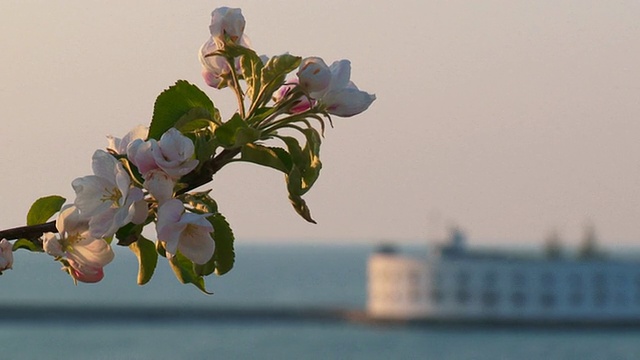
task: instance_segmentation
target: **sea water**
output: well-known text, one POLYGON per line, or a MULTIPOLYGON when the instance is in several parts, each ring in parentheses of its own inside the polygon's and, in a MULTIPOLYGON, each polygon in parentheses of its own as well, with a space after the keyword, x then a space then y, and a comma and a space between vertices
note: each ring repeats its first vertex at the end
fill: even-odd
POLYGON ((148 307, 172 309, 191 308, 324 308, 363 309, 366 301, 366 260, 372 250, 371 246, 252 245, 238 247, 236 266, 229 274, 208 279, 207 286, 215 295, 203 295, 195 287, 179 284, 162 258, 151 283, 142 287, 135 285, 136 258, 124 250, 117 251, 117 258, 106 270, 106 278, 100 283, 74 285, 52 260, 40 254, 17 253, 15 269, 4 274, 0 281, 0 359, 363 359, 586 359, 640 359, 640 330, 491 328, 428 326, 417 327, 372 325, 338 321, 257 319, 199 321, 193 318, 167 321, 162 318, 109 321, 93 319, 90 311, 99 311, 100 307, 148 307), (10 310, 42 306, 49 308, 77 308, 82 317, 42 321, 10 316, 1 309, 10 310))

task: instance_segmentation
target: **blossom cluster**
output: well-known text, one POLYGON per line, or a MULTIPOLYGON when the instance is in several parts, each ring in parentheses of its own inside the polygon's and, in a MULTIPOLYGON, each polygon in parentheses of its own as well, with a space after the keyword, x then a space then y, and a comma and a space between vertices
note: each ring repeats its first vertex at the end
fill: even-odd
POLYGON ((128 224, 143 224, 149 216, 151 203, 157 207, 157 224, 158 241, 162 243, 169 257, 180 251, 195 263, 204 264, 212 257, 215 245, 211 236, 212 226, 206 219, 208 214, 185 214, 184 203, 173 198, 174 189, 180 177, 192 171, 199 163, 194 158, 194 143, 174 128, 170 129, 157 141, 153 139, 146 140, 146 128, 138 127, 121 139, 110 137, 109 152, 97 149, 92 158, 93 174, 73 180, 72 186, 76 194, 75 202, 61 209, 56 222, 58 234, 48 233, 43 242, 44 250, 62 261, 65 269, 74 279, 84 282, 97 282, 103 278, 103 268, 114 259, 113 251, 106 240, 114 236, 119 229, 128 224), (123 156, 138 169, 144 181, 141 188, 133 179, 118 156, 123 156))
POLYGON ((246 25, 241 10, 223 7, 212 11, 209 37, 199 50, 204 82, 215 89, 230 88, 238 99, 238 110, 226 122, 209 97, 194 85, 181 79, 157 97, 150 126, 138 126, 121 138, 109 136, 107 148, 96 150, 92 157, 92 174, 71 181, 76 198, 67 205, 64 198, 55 196, 38 199, 29 212, 27 227, 46 221, 57 213, 55 228, 45 232, 40 243, 31 238, 18 240, 13 245, 4 239, 0 241, 0 272, 13 267, 13 250, 20 248, 45 252, 55 258, 75 281, 93 283, 104 279, 104 269, 114 258, 112 242, 129 247, 139 258, 138 284, 144 284, 151 278, 159 256, 166 257, 179 280, 184 283, 191 283, 205 292, 203 277, 215 273, 221 276, 232 268, 234 260, 233 233, 209 191, 193 192, 212 180, 215 173, 228 164, 240 161, 268 167, 284 174, 289 199, 295 211, 307 221, 315 223, 303 198, 318 178, 322 164, 318 156, 326 122, 331 116, 350 117, 365 111, 375 101, 375 96, 359 89, 351 80, 351 63, 347 60, 334 61, 329 67, 320 57, 303 58, 287 54, 269 57, 257 55, 244 31, 246 25), (142 234, 145 226, 155 224, 156 242, 149 240, 142 234))
POLYGON ((292 79, 278 91, 275 98, 277 102, 292 97, 297 99, 290 111, 294 113, 300 113, 316 107, 326 111, 330 114, 342 117, 350 117, 365 111, 375 99, 375 95, 362 91, 350 80, 351 72, 351 64, 349 60, 334 61, 329 67, 320 57, 311 57, 303 59, 296 78, 292 79))
MULTIPOLYGON (((300 113, 315 108, 320 111, 325 111, 330 114, 342 117, 350 117, 365 111, 376 99, 375 95, 362 91, 350 80, 351 74, 351 64, 349 60, 338 60, 328 66, 321 57, 308 57, 302 60, 295 78, 290 79, 274 96, 275 103, 282 103, 291 98, 295 100, 290 109, 291 113, 300 113)), ((240 9, 232 9, 224 7, 215 10, 212 14, 212 23, 210 27, 211 36, 202 46, 200 50, 200 60, 203 66, 202 74, 205 81, 208 85, 217 88, 227 87, 232 79, 232 68, 239 70, 240 66, 238 62, 231 64, 221 56, 207 56, 215 53, 224 46, 227 39, 242 46, 249 47, 248 37, 244 34, 245 20, 240 9)), ((267 60, 267 56, 261 56, 263 63, 267 60)))

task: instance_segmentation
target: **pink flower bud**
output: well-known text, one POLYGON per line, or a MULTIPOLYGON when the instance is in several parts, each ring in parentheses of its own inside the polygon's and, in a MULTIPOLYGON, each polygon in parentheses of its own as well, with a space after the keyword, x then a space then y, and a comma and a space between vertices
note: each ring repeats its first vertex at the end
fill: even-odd
MULTIPOLYGON (((310 109, 315 105, 315 101, 306 96, 303 96, 298 93, 296 100, 292 102, 286 110, 289 114, 296 114, 301 113, 310 109)), ((292 92, 298 85, 298 79, 294 79, 289 81, 283 85, 275 92, 273 96, 273 102, 278 103, 288 100, 292 96, 292 92)))
POLYGON ((88 283, 96 283, 104 278, 104 272, 103 267, 80 266, 79 264, 69 258, 68 261, 71 267, 69 270, 71 276, 75 279, 81 282, 88 283))
POLYGON ((13 261, 12 244, 5 239, 1 239, 0 242, 0 272, 4 270, 12 268, 13 261))

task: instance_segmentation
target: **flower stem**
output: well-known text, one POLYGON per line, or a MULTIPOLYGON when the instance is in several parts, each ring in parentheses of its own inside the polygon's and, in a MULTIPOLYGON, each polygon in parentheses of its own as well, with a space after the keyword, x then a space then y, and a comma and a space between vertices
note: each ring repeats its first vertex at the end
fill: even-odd
POLYGON ((230 72, 233 82, 233 88, 237 98, 238 104, 238 109, 239 113, 243 120, 245 120, 245 114, 244 95, 241 87, 239 82, 239 78, 235 66, 235 62, 233 58, 227 58, 226 59, 228 63, 230 68, 230 72))
POLYGON ((39 238, 43 234, 48 232, 57 233, 56 222, 52 221, 43 224, 39 224, 30 226, 25 226, 8 229, 0 231, 0 239, 15 240, 22 238, 25 238, 31 240, 39 238))

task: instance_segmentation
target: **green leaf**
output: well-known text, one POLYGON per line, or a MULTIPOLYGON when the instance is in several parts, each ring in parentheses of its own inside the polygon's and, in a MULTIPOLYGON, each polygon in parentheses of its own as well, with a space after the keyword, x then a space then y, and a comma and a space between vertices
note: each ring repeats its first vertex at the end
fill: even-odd
POLYGON ((263 65, 261 59, 255 52, 251 51, 244 54, 241 58, 240 63, 243 77, 248 86, 246 91, 247 95, 251 100, 251 104, 255 102, 261 88, 261 81, 263 65))
POLYGON ((243 145, 241 153, 241 160, 272 168, 287 174, 290 170, 281 159, 281 156, 291 156, 285 151, 278 153, 272 148, 260 145, 250 143, 243 145))
POLYGON ((215 269, 216 275, 222 275, 230 271, 233 267, 235 259, 234 244, 234 234, 229 224, 221 213, 217 213, 208 218, 214 229, 213 235, 216 247, 213 258, 215 262, 215 269))
POLYGON ((285 177, 287 184, 287 189, 290 195, 300 196, 303 194, 302 179, 302 173, 299 167, 293 165, 290 172, 285 177))
POLYGON ((184 202, 186 203, 198 212, 203 213, 218 213, 218 208, 217 204, 213 198, 211 198, 209 194, 211 190, 208 190, 203 192, 189 193, 183 195, 182 197, 184 202))
POLYGON ((290 173, 286 176, 287 188, 289 195, 289 199, 296 212, 307 221, 316 224, 315 220, 311 217, 310 210, 301 196, 309 189, 303 189, 303 183, 301 171, 298 167, 294 165, 290 173))
POLYGON ((230 147, 235 144, 235 135, 237 130, 243 128, 249 128, 245 122, 239 114, 235 113, 232 118, 216 129, 215 135, 219 142, 224 146, 230 147))
POLYGON ((54 214, 58 212, 65 203, 66 199, 60 196, 54 195, 51 196, 43 197, 36 200, 31 207, 28 213, 26 222, 27 226, 31 226, 46 223, 54 214))
POLYGON ((306 140, 305 150, 308 151, 312 155, 319 156, 320 149, 321 143, 321 136, 315 128, 310 127, 302 131, 306 137, 307 141, 306 140))
POLYGON ((310 190, 318 178, 322 167, 322 164, 320 160, 316 155, 310 160, 312 160, 308 168, 303 170, 302 176, 301 189, 303 190, 302 194, 304 194, 310 190))
POLYGON ((299 143, 297 139, 293 137, 283 136, 278 137, 286 144, 293 163, 299 167, 297 168, 307 168, 309 160, 309 156, 305 154, 299 143))
POLYGON ((311 223, 316 224, 316 221, 312 219, 310 212, 310 210, 306 204, 306 203, 300 196, 290 195, 289 198, 291 202, 292 205, 298 214, 306 220, 311 223))
POLYGON ((196 159, 199 161, 198 165, 196 169, 196 173, 199 173, 200 169, 207 164, 208 161, 214 156, 219 145, 218 141, 214 138, 212 134, 204 134, 200 132, 195 133, 195 138, 194 142, 196 159))
POLYGON ((115 235, 118 240, 118 245, 123 246, 129 246, 137 241, 142 237, 141 233, 145 224, 137 224, 129 223, 118 229, 115 235))
POLYGON ((207 95, 195 86, 184 80, 180 80, 176 82, 177 83, 161 93, 157 98, 154 107, 154 112, 152 121, 149 130, 149 138, 158 139, 169 129, 175 126, 178 121, 193 108, 201 108, 209 112, 208 118, 213 120, 219 117, 219 113, 207 95))
POLYGON ((204 278, 196 273, 194 269, 194 264, 187 258, 178 251, 174 256, 172 256, 169 262, 172 269, 176 277, 181 283, 186 284, 192 284, 203 292, 207 294, 213 294, 206 291, 205 285, 204 278))
POLYGON ((216 269, 215 260, 215 256, 212 256, 210 260, 205 264, 199 265, 201 264, 194 264, 194 271, 196 275, 205 276, 207 276, 213 273, 216 269))
POLYGON ((259 57, 255 51, 251 49, 238 44, 232 41, 226 41, 224 46, 224 50, 222 51, 221 56, 223 54, 228 57, 232 58, 236 58, 244 56, 250 56, 259 57))
POLYGON ((251 117, 247 119, 247 123, 255 127, 260 128, 260 125, 256 126, 255 125, 260 123, 269 117, 275 114, 278 109, 274 107, 263 106, 256 109, 255 110, 251 117))
POLYGON ((320 147, 321 143, 321 138, 318 132, 313 128, 308 128, 303 131, 307 139, 304 150, 308 157, 307 167, 302 170, 302 187, 305 193, 310 189, 318 178, 322 167, 322 164, 319 158, 320 147))
POLYGON ((161 241, 157 241, 156 244, 156 250, 159 255, 166 258, 166 250, 163 243, 161 241))
POLYGON ((293 161, 291 155, 285 150, 281 148, 277 147, 270 147, 271 150, 276 154, 287 170, 288 174, 291 170, 293 166, 293 161))
POLYGON ((278 89, 284 82, 287 74, 296 69, 300 65, 301 57, 299 57, 287 54, 282 54, 284 55, 275 56, 270 59, 264 67, 262 71, 261 84, 262 82, 261 96, 258 100, 263 104, 270 100, 274 91, 278 89))
POLYGON ((130 244, 129 247, 133 253, 137 256, 139 264, 139 268, 137 280, 137 285, 144 285, 150 280, 154 273, 157 264, 158 256, 154 242, 147 239, 142 236, 140 236, 136 242, 130 244))
POLYGON ((12 250, 15 251, 19 249, 25 249, 34 252, 43 252, 43 249, 38 245, 31 241, 27 239, 18 239, 13 243, 12 250))
MULTIPOLYGON (((288 170, 285 177, 289 194, 289 198, 296 212, 306 220, 312 223, 316 223, 312 218, 308 207, 301 196, 310 190, 314 183, 318 179, 322 164, 318 156, 320 148, 321 139, 317 131, 311 127, 307 129, 301 130, 307 139, 304 149, 301 146, 297 138, 285 136, 275 136, 287 144, 288 152, 282 149, 274 148, 268 148, 274 153, 267 155, 271 158, 268 158, 263 154, 247 154, 246 159, 259 164, 272 167, 280 170, 284 169, 288 170), (274 154, 280 160, 281 165, 273 159, 274 154)), ((254 150, 247 147, 250 151, 254 150)))
POLYGON ((196 107, 189 110, 189 111, 179 118, 174 127, 184 133, 191 132, 202 129, 209 129, 212 131, 217 125, 221 123, 220 119, 211 119, 211 115, 209 111, 200 107, 196 107))
POLYGON ((214 131, 217 126, 213 121, 202 118, 200 119, 195 119, 183 124, 178 123, 176 127, 180 132, 185 133, 196 132, 206 130, 214 131))
POLYGON ((257 140, 260 136, 260 131, 249 127, 246 122, 242 119, 240 115, 236 113, 231 119, 216 129, 215 134, 216 137, 222 146, 229 148, 238 147, 257 140))
POLYGON ((287 145, 293 166, 289 166, 290 170, 287 177, 287 184, 290 194, 297 195, 302 195, 309 191, 319 176, 322 164, 319 158, 319 154, 321 142, 321 138, 318 132, 313 128, 297 129, 305 135, 307 141, 303 149, 298 141, 295 137, 277 136, 287 145))

